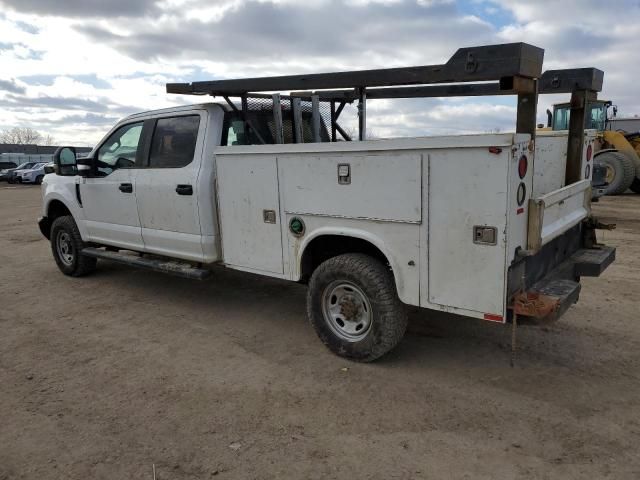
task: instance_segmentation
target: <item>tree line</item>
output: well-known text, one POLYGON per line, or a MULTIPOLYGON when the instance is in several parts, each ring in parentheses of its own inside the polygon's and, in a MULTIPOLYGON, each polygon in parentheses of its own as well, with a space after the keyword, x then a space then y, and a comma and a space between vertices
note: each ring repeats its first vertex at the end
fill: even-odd
POLYGON ((0 130, 0 143, 25 145, 30 144, 35 144, 39 145, 50 146, 55 144, 55 140, 51 135, 43 134, 36 130, 28 127, 16 127, 8 129, 0 130))

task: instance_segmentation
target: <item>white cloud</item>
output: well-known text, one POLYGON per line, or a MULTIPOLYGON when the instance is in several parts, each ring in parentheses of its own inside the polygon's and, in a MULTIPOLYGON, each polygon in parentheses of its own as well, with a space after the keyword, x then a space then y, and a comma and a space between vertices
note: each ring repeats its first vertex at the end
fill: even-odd
MULTIPOLYGON (((594 66, 605 70, 605 87, 601 96, 612 99, 624 114, 640 113, 640 104, 632 86, 639 73, 635 41, 640 31, 640 8, 636 1, 556 0, 474 0, 458 4, 451 0, 221 0, 208 5, 196 0, 170 0, 134 2, 118 0, 106 6, 96 0, 85 2, 52 2, 41 0, 0 0, 5 13, 0 15, 0 128, 27 125, 65 140, 92 143, 99 139, 115 119, 138 109, 159 108, 203 99, 166 95, 165 82, 442 63, 459 47, 480 44, 526 41, 545 48, 545 68, 594 66)), ((369 125, 381 136, 508 130, 514 128, 514 99, 475 99, 437 101, 370 102, 369 125)), ((545 121, 544 110, 555 101, 566 101, 566 96, 540 98, 539 121, 545 121)))

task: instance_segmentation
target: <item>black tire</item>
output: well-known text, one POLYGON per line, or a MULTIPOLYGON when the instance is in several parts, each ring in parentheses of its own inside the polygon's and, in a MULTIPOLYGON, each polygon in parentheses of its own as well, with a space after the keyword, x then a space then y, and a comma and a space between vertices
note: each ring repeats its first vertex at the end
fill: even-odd
POLYGON ((314 272, 310 280, 307 298, 307 311, 310 322, 323 343, 333 352, 339 356, 362 362, 370 362, 382 356, 394 348, 403 337, 407 326, 407 316, 404 304, 399 300, 391 271, 378 260, 363 254, 345 254, 331 258, 321 264, 314 272), (326 301, 329 308, 331 303, 341 311, 336 315, 344 315, 343 325, 345 320, 352 325, 357 322, 362 314, 369 311, 366 330, 362 333, 353 333, 358 338, 344 339, 345 333, 335 333, 340 330, 335 321, 340 322, 340 318, 332 321, 329 314, 325 315, 323 305, 326 301), (335 289, 346 285, 351 286, 360 291, 354 294, 362 300, 358 309, 357 302, 350 299, 347 292, 340 303, 333 302, 335 289), (345 308, 351 308, 350 312, 355 320, 347 320, 348 316, 345 312, 345 308))
POLYGON ((601 154, 595 157, 594 163, 600 164, 606 167, 609 173, 606 177, 610 177, 610 172, 614 176, 609 183, 604 189, 604 195, 617 195, 626 192, 630 187, 635 177, 635 167, 632 161, 627 156, 619 152, 609 151, 601 154))
POLYGON ((80 253, 85 246, 77 226, 72 216, 62 216, 55 219, 51 228, 50 239, 53 256, 60 270, 66 275, 76 277, 87 275, 95 270, 97 261, 95 258, 82 255, 80 253))
POLYGON ((633 181, 630 187, 631 190, 635 193, 636 193, 640 194, 640 178, 639 180, 636 176, 633 181))
POLYGON ((41 175, 37 176, 34 183, 38 185, 42 184, 42 183, 44 176, 45 175, 41 175))

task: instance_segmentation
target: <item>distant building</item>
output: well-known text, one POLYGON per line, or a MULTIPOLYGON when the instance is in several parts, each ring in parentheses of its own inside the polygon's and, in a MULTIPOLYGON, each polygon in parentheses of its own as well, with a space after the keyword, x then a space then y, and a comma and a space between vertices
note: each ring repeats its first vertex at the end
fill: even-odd
POLYGON ((634 133, 640 131, 640 117, 629 117, 627 118, 614 118, 609 121, 612 130, 623 130, 629 133, 634 133))

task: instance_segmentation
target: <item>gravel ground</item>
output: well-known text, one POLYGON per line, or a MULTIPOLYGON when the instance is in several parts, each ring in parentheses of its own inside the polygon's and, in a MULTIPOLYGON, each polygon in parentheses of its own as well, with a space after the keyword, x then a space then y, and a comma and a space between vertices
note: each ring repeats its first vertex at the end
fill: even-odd
POLYGON ((374 364, 354 364, 330 354, 316 337, 305 317, 305 286, 219 269, 210 281, 198 282, 102 263, 95 275, 81 279, 66 278, 56 268, 47 241, 41 237, 35 222, 39 212, 39 187, 0 185, 0 479, 153 479, 154 465, 157 479, 256 478, 326 479, 457 478, 481 479, 512 478, 640 478, 640 194, 605 198, 593 207, 602 220, 618 223, 617 231, 603 233, 605 242, 618 247, 618 260, 598 279, 584 278, 581 301, 557 323, 547 328, 521 327, 518 333, 518 357, 514 369, 509 365, 510 329, 505 326, 424 311, 412 310, 409 331, 398 349, 374 364))

